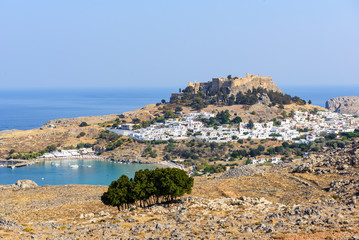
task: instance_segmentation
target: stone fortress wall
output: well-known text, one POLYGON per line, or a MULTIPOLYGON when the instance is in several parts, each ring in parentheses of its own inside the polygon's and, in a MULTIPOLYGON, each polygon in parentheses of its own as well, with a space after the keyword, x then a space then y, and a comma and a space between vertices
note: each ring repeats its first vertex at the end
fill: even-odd
MULTIPOLYGON (((272 77, 266 77, 268 76, 263 77, 258 74, 254 75, 247 73, 245 77, 238 77, 227 79, 229 78, 212 78, 212 81, 206 82, 189 82, 188 86, 192 86, 196 94, 200 90, 206 93, 208 91, 214 90, 218 90, 221 88, 225 88, 229 90, 229 93, 235 95, 240 92, 246 92, 255 88, 259 88, 259 87, 278 92, 283 92, 277 86, 272 79, 272 77)), ((173 93, 171 97, 171 102, 178 98, 181 98, 182 93, 173 93)))
POLYGON ((240 91, 245 92, 254 88, 262 87, 268 90, 274 90, 272 91, 282 92, 277 86, 272 79, 272 77, 264 77, 259 75, 254 75, 247 73, 245 77, 233 78, 229 79, 225 78, 212 78, 212 81, 208 82, 194 83, 191 82, 187 85, 194 87, 196 93, 200 88, 204 91, 209 90, 214 90, 222 88, 228 88, 231 92, 231 94, 236 94, 240 91))

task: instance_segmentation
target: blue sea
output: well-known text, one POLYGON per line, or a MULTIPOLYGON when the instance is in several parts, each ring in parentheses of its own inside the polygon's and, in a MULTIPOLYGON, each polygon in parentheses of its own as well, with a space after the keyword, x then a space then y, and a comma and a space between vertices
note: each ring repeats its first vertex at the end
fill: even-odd
MULTIPOLYGON (((118 114, 137 109, 145 105, 159 102, 163 99, 169 100, 171 92, 176 92, 179 88, 138 88, 134 89, 128 88, 124 89, 103 89, 44 89, 0 90, 0 131, 4 130, 15 129, 26 130, 40 127, 49 120, 63 118, 70 118, 82 116, 91 116, 111 114, 118 114)), ((284 92, 294 96, 298 96, 306 100, 311 100, 313 104, 325 107, 325 102, 333 97, 344 96, 359 96, 359 85, 356 86, 279 86, 284 92)))
POLYGON ((178 91, 177 89, 163 88, 152 88, 143 89, 139 88, 133 89, 129 88, 123 89, 103 89, 38 89, 6 90, 0 90, 0 131, 12 129, 26 130, 40 127, 48 121, 61 118, 70 118, 82 116, 94 116, 112 114, 118 114, 137 109, 145 105, 159 102, 163 99, 169 100, 171 91, 178 91))

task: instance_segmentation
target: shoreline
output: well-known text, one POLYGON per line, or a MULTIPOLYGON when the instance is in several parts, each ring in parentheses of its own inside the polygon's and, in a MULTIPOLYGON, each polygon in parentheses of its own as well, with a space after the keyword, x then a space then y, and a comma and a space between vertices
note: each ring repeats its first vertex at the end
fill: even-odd
MULTIPOLYGON (((102 161, 109 162, 113 162, 123 164, 151 164, 155 166, 157 167, 155 168, 166 168, 175 167, 176 164, 174 163, 167 162, 163 161, 159 162, 144 162, 142 161, 138 162, 134 162, 130 160, 116 160, 103 158, 101 159, 77 159, 53 158, 51 159, 37 159, 33 162, 26 165, 30 165, 42 162, 56 160, 64 161, 69 160, 69 161, 74 160, 102 161)), ((101 186, 108 187, 108 185, 98 184, 88 184, 72 183, 70 184, 53 184, 39 185, 36 187, 53 186, 59 186, 63 187, 72 186, 101 186)), ((30 180, 36 183, 37 184, 34 180, 28 179, 26 177, 24 178, 19 179, 15 182, 8 184, 0 184, 0 190, 12 189, 14 187, 17 181, 21 181, 26 180, 30 180)), ((176 167, 181 169, 181 165, 176 167)), ((22 160, 25 161, 27 160, 22 160)))

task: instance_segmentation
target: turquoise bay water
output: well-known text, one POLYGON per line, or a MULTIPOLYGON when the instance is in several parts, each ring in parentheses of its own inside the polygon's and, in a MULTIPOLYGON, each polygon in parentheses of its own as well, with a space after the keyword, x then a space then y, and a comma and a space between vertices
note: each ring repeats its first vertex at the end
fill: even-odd
POLYGON ((34 181, 39 185, 55 185, 78 184, 101 185, 109 185, 113 180, 117 180, 123 174, 131 178, 132 178, 137 170, 144 169, 155 169, 157 166, 150 164, 122 164, 108 161, 88 160, 47 160, 39 163, 14 169, 2 167, 0 169, 0 185, 12 184, 21 179, 29 179, 34 181), (70 167, 78 164, 78 168, 70 167))

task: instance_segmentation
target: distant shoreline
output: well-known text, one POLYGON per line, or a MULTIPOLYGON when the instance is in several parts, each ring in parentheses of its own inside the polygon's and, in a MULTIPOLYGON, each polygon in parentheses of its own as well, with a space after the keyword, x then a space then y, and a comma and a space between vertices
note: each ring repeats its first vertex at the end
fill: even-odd
MULTIPOLYGON (((29 130, 39 128, 49 121, 55 119, 70 118, 74 118, 82 116, 101 116, 113 114, 118 114, 138 109, 148 104, 153 104, 160 101, 163 98, 168 100, 171 93, 178 88, 171 87, 158 89, 154 92, 149 91, 149 89, 137 89, 135 97, 133 91, 126 92, 125 89, 98 89, 81 89, 73 90, 59 89, 34 90, 23 91, 13 90, 0 91, 0 112, 8 113, 0 115, 0 133, 5 130, 29 130), (66 95, 71 101, 58 102, 58 99, 62 99, 66 95), (46 102, 46 107, 42 104, 46 102), (45 91, 46 95, 41 93, 45 91)), ((325 102, 333 97, 346 96, 357 96, 359 91, 359 86, 288 86, 278 83, 278 87, 282 89, 284 93, 298 96, 306 100, 311 100, 313 105, 325 107, 325 102)))

